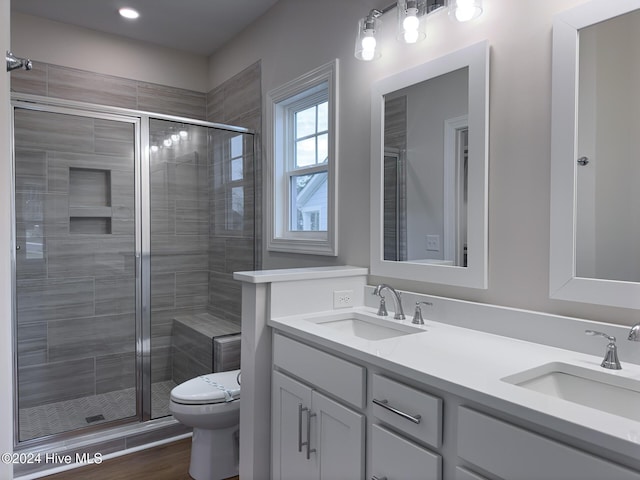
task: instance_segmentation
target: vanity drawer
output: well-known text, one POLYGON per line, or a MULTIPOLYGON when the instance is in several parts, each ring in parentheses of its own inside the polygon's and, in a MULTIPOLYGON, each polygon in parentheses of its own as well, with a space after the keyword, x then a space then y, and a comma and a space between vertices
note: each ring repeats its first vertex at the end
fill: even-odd
POLYGON ((383 422, 397 430, 436 448, 440 448, 442 441, 442 403, 441 399, 425 393, 375 373, 372 378, 372 410, 374 415, 383 422))
POLYGON ((432 480, 440 480, 442 476, 442 459, 440 455, 435 454, 424 448, 378 425, 373 425, 371 437, 372 449, 371 478, 384 479, 409 479, 418 478, 432 480))
POLYGON ((365 384, 366 372, 365 368, 322 351, 275 333, 273 340, 273 361, 274 365, 333 395, 358 408, 365 408, 365 384))
POLYGON ((458 411, 458 455, 469 462, 502 478, 547 480, 568 479, 593 480, 640 480, 640 473, 626 468, 566 445, 461 406, 458 411))

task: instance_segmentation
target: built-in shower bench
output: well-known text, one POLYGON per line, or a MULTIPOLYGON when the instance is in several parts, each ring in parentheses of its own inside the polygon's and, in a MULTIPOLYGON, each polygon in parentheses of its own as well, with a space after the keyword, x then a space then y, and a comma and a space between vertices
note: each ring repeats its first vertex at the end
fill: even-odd
POLYGON ((172 378, 175 383, 181 383, 191 378, 207 373, 231 370, 240 368, 240 325, 231 321, 217 317, 207 312, 191 314, 185 314, 174 317, 172 332, 172 378))

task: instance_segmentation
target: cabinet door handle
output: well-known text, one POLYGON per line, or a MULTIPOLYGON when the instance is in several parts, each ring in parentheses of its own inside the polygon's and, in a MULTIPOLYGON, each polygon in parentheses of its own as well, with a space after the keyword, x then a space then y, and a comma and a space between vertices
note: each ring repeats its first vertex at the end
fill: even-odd
POLYGON ((311 412, 308 408, 307 411, 307 441, 305 442, 307 449, 306 459, 309 460, 310 458, 310 454, 316 452, 316 449, 310 449, 311 431, 311 419, 312 417, 316 417, 316 414, 311 413, 311 412))
POLYGON ((417 415, 413 416, 395 408, 389 405, 387 399, 380 400, 373 398, 373 403, 382 407, 416 424, 420 424, 421 420, 421 415, 417 415))
POLYGON ((386 476, 382 477, 378 477, 374 475, 371 478, 371 480, 387 480, 387 477, 386 476))
POLYGON ((298 452, 302 452, 303 443, 302 440, 302 416, 303 412, 309 410, 305 407, 303 407, 302 403, 299 403, 298 408, 298 452))

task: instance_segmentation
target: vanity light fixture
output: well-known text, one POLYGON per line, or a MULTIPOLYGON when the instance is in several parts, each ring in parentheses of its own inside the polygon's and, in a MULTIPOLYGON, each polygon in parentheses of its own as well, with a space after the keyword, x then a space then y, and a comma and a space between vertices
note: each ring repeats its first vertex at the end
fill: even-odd
POLYGON ((472 20, 480 16, 483 10, 482 5, 482 0, 450 0, 449 7, 449 12, 450 16, 460 22, 464 22, 472 20))
POLYGON ((128 7, 124 7, 119 9, 119 14, 123 17, 131 20, 136 19, 139 17, 139 13, 135 9, 128 7))
POLYGON ((394 8, 397 8, 397 25, 398 31, 397 38, 404 43, 411 44, 418 42, 426 37, 425 28, 425 19, 429 14, 441 9, 448 3, 450 16, 460 22, 468 21, 478 17, 482 12, 482 0, 398 0, 397 2, 382 9, 372 9, 367 16, 358 21, 358 32, 354 54, 357 59, 367 61, 378 59, 381 55, 376 36, 382 24, 380 17, 394 8))
POLYGON ((423 18, 427 12, 427 0, 398 0, 397 5, 398 31, 398 38, 408 44, 416 43, 426 37, 423 18))

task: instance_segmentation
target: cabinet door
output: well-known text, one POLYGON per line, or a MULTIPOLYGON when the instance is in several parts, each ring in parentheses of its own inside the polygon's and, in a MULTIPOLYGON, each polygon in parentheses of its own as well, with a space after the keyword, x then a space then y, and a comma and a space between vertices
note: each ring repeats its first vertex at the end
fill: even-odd
POLYGON ((307 416, 309 412, 305 411, 300 415, 299 406, 310 408, 312 403, 311 396, 312 389, 275 370, 272 375, 272 479, 293 480, 318 479, 318 475, 313 453, 309 461, 306 457, 306 446, 300 447, 300 441, 304 442, 307 438, 307 416))
POLYGON ((312 411, 316 415, 312 420, 312 437, 316 439, 316 443, 311 446, 317 450, 315 459, 321 480, 355 480, 364 478, 364 433, 365 417, 313 390, 312 397, 312 411))

